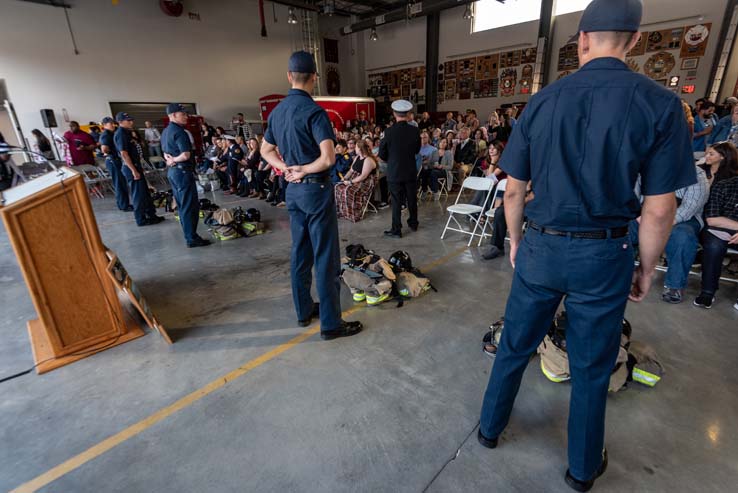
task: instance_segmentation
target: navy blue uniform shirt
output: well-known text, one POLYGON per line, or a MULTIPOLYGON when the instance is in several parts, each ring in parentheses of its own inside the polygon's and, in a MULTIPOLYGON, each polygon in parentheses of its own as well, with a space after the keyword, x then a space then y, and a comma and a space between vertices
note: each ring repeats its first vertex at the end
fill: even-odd
POLYGON ((127 151, 131 160, 134 165, 140 164, 140 158, 138 149, 131 135, 131 131, 119 126, 114 133, 114 143, 118 152, 123 151, 127 151))
POLYGON ((178 164, 186 165, 188 164, 194 166, 194 163, 192 153, 192 145, 190 141, 189 136, 183 127, 173 122, 170 122, 161 134, 161 144, 163 152, 175 157, 179 156, 183 152, 190 152, 190 159, 178 164))
POLYGON ((114 140, 114 134, 112 131, 105 129, 100 136, 99 142, 101 146, 103 145, 109 147, 109 152, 105 157, 111 157, 113 160, 118 161, 120 160, 117 147, 114 140))
POLYGON ((243 151, 239 145, 234 143, 235 144, 230 145, 226 153, 221 156, 219 160, 220 163, 226 162, 230 165, 236 165, 240 164, 240 161, 244 159, 244 155, 243 151))
POLYGON ((270 115, 268 119, 268 127, 265 133, 264 138, 267 142, 278 147, 283 160, 288 166, 303 165, 309 164, 320 157, 320 142, 327 140, 335 141, 335 135, 326 111, 317 104, 307 92, 292 88, 285 99, 280 102, 270 115))
POLYGON ((531 98, 513 131, 500 162, 502 169, 513 178, 524 181, 531 180, 535 198, 526 207, 526 214, 530 220, 542 226, 565 231, 584 231, 623 226, 640 215, 640 203, 634 192, 637 177, 641 175, 643 195, 665 194, 696 183, 696 174, 688 128, 679 98, 673 93, 644 76, 634 72, 623 62, 614 58, 598 58, 589 62, 577 72, 548 86, 531 98))

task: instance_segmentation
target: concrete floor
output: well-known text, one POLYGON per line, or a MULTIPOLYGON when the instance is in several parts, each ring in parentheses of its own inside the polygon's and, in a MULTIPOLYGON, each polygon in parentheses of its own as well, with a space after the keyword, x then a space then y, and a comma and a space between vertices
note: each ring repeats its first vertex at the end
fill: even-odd
MULTIPOLYGON (((512 275, 507 259, 486 262, 456 234, 439 241, 445 216, 442 204, 424 203, 421 208, 421 230, 396 241, 381 236, 389 221, 389 210, 355 225, 340 221, 342 245, 358 241, 386 256, 400 247, 410 252, 417 266, 448 257, 428 272, 438 290, 397 309, 394 303, 355 312, 348 318, 363 320, 366 331, 351 339, 322 342, 316 335, 37 490, 47 492, 148 492, 341 491, 422 492, 475 426, 492 361, 479 350, 486 327, 502 315, 512 275)), ((111 199, 93 200, 104 242, 116 251, 177 343, 169 347, 154 333, 41 376, 33 374, 0 384, 0 491, 12 490, 301 333, 295 322, 288 276, 289 233, 287 211, 257 203, 272 232, 259 237, 226 242, 203 249, 186 250, 176 221, 138 229, 129 215, 115 211, 111 199)), ((627 307, 635 338, 656 346, 668 373, 654 390, 634 384, 626 391, 610 397, 607 433, 611 467, 597 483, 596 491, 732 491, 738 481, 738 362, 738 312, 732 308, 738 289, 724 284, 712 311, 662 304, 656 288, 645 303, 627 307)), ((473 435, 427 489, 433 492, 520 491, 569 491, 564 482, 569 385, 550 383, 533 364, 527 372, 511 423, 496 451, 481 448, 473 435)), ((1 377, 30 367, 33 363, 24 323, 35 314, 5 233, 0 236, 1 377)), ((690 280, 689 298, 697 294, 699 279, 690 280)), ((234 200, 217 195, 216 203, 231 206, 234 200)), ((354 305, 344 290, 343 309, 354 305)))

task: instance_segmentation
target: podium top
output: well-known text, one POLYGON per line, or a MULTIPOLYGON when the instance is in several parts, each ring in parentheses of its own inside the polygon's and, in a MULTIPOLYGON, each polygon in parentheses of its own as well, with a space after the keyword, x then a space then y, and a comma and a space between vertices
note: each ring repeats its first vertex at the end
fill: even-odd
POLYGON ((69 167, 60 167, 57 171, 52 171, 39 177, 4 191, 0 193, 0 207, 12 205, 20 201, 37 193, 50 188, 58 184, 62 181, 81 174, 69 167))

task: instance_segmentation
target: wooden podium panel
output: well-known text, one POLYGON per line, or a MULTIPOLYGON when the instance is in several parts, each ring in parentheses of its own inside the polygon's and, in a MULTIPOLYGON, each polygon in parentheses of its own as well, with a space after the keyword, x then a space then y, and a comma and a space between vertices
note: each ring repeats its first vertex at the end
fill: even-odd
POLYGON ((126 324, 116 288, 106 271, 108 262, 89 199, 83 177, 72 169, 62 168, 57 172, 53 172, 4 192, 4 205, 0 210, 39 318, 29 323, 29 331, 39 374, 144 334, 140 327, 129 328, 126 324))

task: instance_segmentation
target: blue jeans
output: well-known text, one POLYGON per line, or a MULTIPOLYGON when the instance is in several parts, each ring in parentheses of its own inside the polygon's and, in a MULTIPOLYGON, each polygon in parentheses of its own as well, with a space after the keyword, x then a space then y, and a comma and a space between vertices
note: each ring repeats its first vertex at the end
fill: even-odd
POLYGON ((576 479, 587 480, 593 477, 601 463, 604 440, 605 409, 610 377, 618 354, 623 318, 633 273, 633 253, 628 237, 616 239, 590 240, 545 235, 529 229, 518 249, 513 280, 505 314, 505 327, 484 398, 480 422, 480 433, 489 438, 497 438, 507 425, 525 368, 549 329, 563 297, 568 316, 567 342, 571 379, 571 392, 568 431, 568 451, 570 472, 576 479))
POLYGON ((145 224, 147 220, 156 216, 156 211, 151 198, 144 172, 140 164, 135 164, 136 168, 141 178, 135 181, 133 175, 129 168, 124 164, 121 169, 122 175, 127 179, 128 188, 131 193, 132 204, 134 208, 134 215, 137 225, 141 226, 145 224))
POLYGON ((121 168, 122 163, 110 157, 106 157, 105 161, 107 169, 109 173, 115 193, 116 203, 119 210, 124 210, 130 207, 129 192, 125 177, 123 176, 121 168))
MULTIPOLYGON (((674 225, 665 249, 666 258, 668 263, 668 269, 663 283, 666 288, 682 290, 686 287, 690 270, 695 259, 699 244, 699 235, 702 228, 696 217, 688 221, 674 225)), ((629 224, 630 237, 634 246, 639 245, 639 224, 634 220, 629 224)))
POLYGON ((185 171, 175 167, 169 167, 168 172, 168 177, 178 209, 177 209, 180 221, 187 244, 191 244, 200 238, 197 232, 197 228, 199 217, 199 203, 194 173, 190 171, 185 171))
POLYGON ((292 240, 291 265, 291 274, 293 297, 298 320, 306 320, 310 318, 314 303, 311 294, 313 264, 315 265, 317 289, 320 305, 320 315, 321 331, 335 330, 341 325, 340 288, 340 252, 337 217, 333 186, 329 183, 299 183, 286 186, 286 202, 290 217, 290 224, 292 240))

